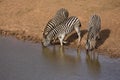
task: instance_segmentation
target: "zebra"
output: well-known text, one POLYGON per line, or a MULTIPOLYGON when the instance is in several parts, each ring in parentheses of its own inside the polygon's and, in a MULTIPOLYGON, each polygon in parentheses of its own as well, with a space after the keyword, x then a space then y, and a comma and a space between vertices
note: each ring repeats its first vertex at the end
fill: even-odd
POLYGON ((60 45, 63 46, 63 42, 65 42, 63 40, 65 36, 74 30, 77 32, 78 36, 78 43, 79 43, 81 39, 81 37, 80 33, 81 35, 80 31, 81 23, 79 19, 75 16, 72 16, 67 19, 67 20, 56 27, 51 31, 49 33, 46 37, 47 38, 43 38, 43 44, 44 46, 48 46, 50 43, 52 38, 58 38, 60 42, 60 45))
POLYGON ((48 35, 51 30, 52 30, 57 26, 66 20, 67 20, 67 19, 69 15, 69 13, 67 9, 63 8, 62 8, 58 10, 53 18, 49 20, 44 30, 43 35, 44 38, 48 35))
POLYGON ((91 16, 88 24, 88 32, 86 44, 86 48, 87 50, 91 50, 96 48, 96 40, 99 39, 100 39, 100 33, 101 25, 101 21, 100 16, 99 16, 95 14, 91 16))

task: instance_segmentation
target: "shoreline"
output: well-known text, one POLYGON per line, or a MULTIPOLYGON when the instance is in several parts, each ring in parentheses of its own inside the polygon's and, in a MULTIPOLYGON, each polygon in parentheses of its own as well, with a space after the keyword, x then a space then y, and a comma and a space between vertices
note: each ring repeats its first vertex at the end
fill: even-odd
MULTIPOLYGON (((40 43, 41 44, 42 39, 37 36, 30 35, 26 33, 23 31, 12 31, 0 29, 0 35, 3 36, 7 37, 8 36, 14 37, 19 40, 25 41, 29 41, 33 43, 40 43)), ((117 50, 107 49, 108 48, 102 49, 99 48, 99 46, 96 50, 95 48, 95 52, 97 52, 101 55, 110 56, 108 57, 115 58, 120 58, 120 54, 115 53, 113 54, 114 51, 118 51, 117 50)), ((68 45, 67 46, 67 47, 76 48, 77 48, 76 45, 73 45, 78 41, 75 41, 73 42, 68 45)), ((79 49, 85 49, 85 45, 84 47, 85 43, 84 45, 85 40, 84 43, 82 39, 82 43, 79 49)))

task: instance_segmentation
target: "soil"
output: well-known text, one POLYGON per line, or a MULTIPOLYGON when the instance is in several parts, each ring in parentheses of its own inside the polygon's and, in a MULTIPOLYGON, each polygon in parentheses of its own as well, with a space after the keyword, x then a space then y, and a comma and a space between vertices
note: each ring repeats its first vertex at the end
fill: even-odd
MULTIPOLYGON (((87 31, 87 26, 89 19, 89 18, 92 14, 96 14, 100 16, 102 20, 102 27, 100 35, 102 39, 97 42, 97 47, 98 45, 97 51, 104 53, 102 54, 107 54, 113 57, 120 57, 120 16, 119 18, 120 12, 120 0, 96 0, 98 1, 92 0, 0 0, 0 34, 3 35, 10 35, 14 36, 19 39, 25 40, 29 40, 35 42, 40 42, 42 38, 42 34, 45 27, 45 26, 49 20, 50 19, 54 16, 57 10, 61 8, 65 8, 69 10, 70 16, 77 16, 80 20, 82 24, 81 31, 82 35, 82 39, 81 43, 82 47, 84 47, 86 40, 87 31)), ((78 47, 76 46, 77 42, 77 36, 75 32, 73 32, 67 39, 70 43, 69 47, 78 47)))

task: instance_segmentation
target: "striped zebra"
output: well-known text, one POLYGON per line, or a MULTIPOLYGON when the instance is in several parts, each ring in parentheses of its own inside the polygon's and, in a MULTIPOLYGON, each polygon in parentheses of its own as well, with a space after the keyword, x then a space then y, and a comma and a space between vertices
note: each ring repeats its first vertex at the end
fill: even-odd
POLYGON ((52 30, 57 26, 66 20, 67 20, 67 19, 69 15, 69 13, 67 9, 62 8, 58 10, 53 18, 49 20, 44 30, 43 35, 44 38, 48 35, 51 30, 52 30))
POLYGON ((52 38, 58 38, 62 47, 63 44, 63 40, 65 36, 66 35, 73 31, 74 30, 77 32, 78 36, 78 41, 79 43, 81 38, 80 33, 80 29, 81 25, 80 21, 77 17, 73 16, 72 16, 67 19, 67 20, 56 27, 51 31, 49 33, 46 37, 46 38, 43 39, 43 44, 44 46, 48 46, 50 43, 52 38))
POLYGON ((88 26, 88 32, 86 44, 86 48, 87 50, 91 50, 95 48, 96 46, 96 40, 99 39, 100 39, 100 35, 99 35, 101 27, 101 21, 100 16, 99 16, 95 14, 93 15, 92 15, 89 21, 88 26))

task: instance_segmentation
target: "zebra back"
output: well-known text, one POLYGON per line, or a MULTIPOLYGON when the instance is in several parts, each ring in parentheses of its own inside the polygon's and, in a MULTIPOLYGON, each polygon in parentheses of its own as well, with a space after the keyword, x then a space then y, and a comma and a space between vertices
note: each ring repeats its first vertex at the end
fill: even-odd
POLYGON ((75 27, 81 27, 81 25, 80 21, 77 17, 73 16, 72 16, 67 19, 67 20, 56 27, 51 31, 50 30, 49 34, 46 36, 50 38, 50 39, 58 37, 58 35, 62 34, 63 33, 67 34, 73 31, 75 27))
POLYGON ((101 21, 100 16, 99 16, 95 14, 96 15, 92 15, 89 21, 88 26, 88 38, 93 38, 94 36, 95 35, 100 31, 101 27, 101 21))
POLYGON ((43 37, 46 37, 51 30, 52 30, 58 25, 65 21, 68 17, 69 15, 69 11, 68 13, 67 9, 62 8, 58 10, 53 18, 49 20, 45 28, 43 33, 43 37))
POLYGON ((94 27, 100 29, 101 27, 100 28, 101 24, 101 21, 100 16, 99 16, 95 14, 91 16, 88 24, 88 29, 89 31, 90 27, 94 27))
POLYGON ((56 13, 54 17, 57 18, 65 17, 62 19, 67 19, 69 15, 69 13, 67 9, 63 8, 62 8, 60 9, 56 12, 56 13))
POLYGON ((81 26, 81 24, 79 19, 75 16, 72 16, 68 18, 65 23, 66 26, 71 27, 77 24, 78 24, 80 28, 81 26))

